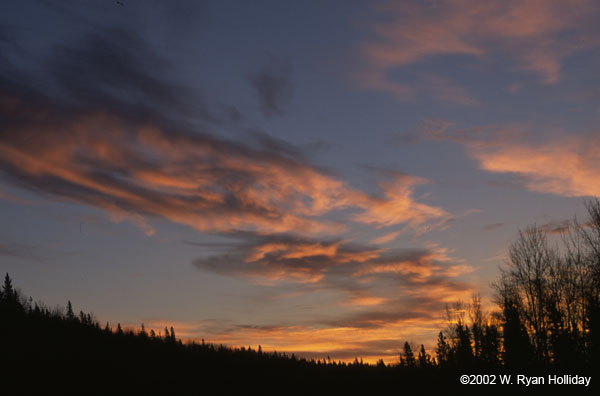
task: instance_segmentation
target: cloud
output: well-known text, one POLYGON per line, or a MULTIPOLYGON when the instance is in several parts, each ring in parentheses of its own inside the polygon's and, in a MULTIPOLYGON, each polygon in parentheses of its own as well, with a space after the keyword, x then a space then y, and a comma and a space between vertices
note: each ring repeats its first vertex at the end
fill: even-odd
MULTIPOLYGON (((228 320, 208 319, 193 323, 176 323, 175 330, 177 334, 198 341, 203 338, 206 342, 235 346, 251 346, 256 350, 260 344, 263 351, 277 351, 302 357, 318 359, 329 357, 334 360, 351 361, 358 357, 371 364, 382 358, 389 363, 396 363, 404 341, 423 343, 430 352, 434 347, 433 340, 444 324, 444 303, 423 297, 416 296, 411 300, 394 300, 376 305, 361 304, 360 311, 343 314, 332 314, 326 318, 314 318, 308 321, 296 319, 293 324, 285 322, 239 323, 228 320)), ((147 329, 152 328, 162 330, 169 320, 144 320, 147 329)), ((472 290, 457 283, 453 297, 469 297, 472 290)), ((433 292, 439 292, 439 288, 432 284, 433 292)))
POLYGON ((71 47, 63 45, 48 62, 49 75, 25 77, 13 69, 4 74, 0 102, 3 128, 0 132, 0 168, 15 184, 60 198, 99 207, 110 213, 114 221, 129 220, 151 236, 155 231, 147 218, 160 217, 203 231, 226 232, 241 230, 263 233, 338 233, 345 228, 343 221, 324 217, 332 211, 350 210, 352 221, 378 226, 405 223, 413 227, 447 214, 441 209, 416 202, 411 195, 414 187, 423 181, 406 177, 386 182, 383 197, 352 188, 342 179, 307 162, 296 147, 258 131, 250 132, 254 142, 245 144, 217 137, 206 128, 190 125, 188 120, 192 113, 203 123, 224 126, 221 111, 210 106, 190 107, 191 92, 161 77, 168 64, 147 47, 139 37, 128 33, 112 31, 102 35, 92 33, 71 47), (54 88, 42 94, 28 84, 47 79, 54 88), (384 209, 394 214, 391 218, 384 216, 384 209))
POLYGON ((331 179, 312 168, 268 150, 255 150, 209 136, 165 132, 150 125, 132 125, 121 119, 102 113, 74 116, 69 120, 62 120, 45 113, 46 109, 22 109, 29 104, 19 102, 10 115, 21 112, 33 114, 31 119, 13 123, 2 131, 0 143, 2 169, 19 184, 58 196, 100 207, 117 217, 133 219, 139 224, 143 224, 142 215, 159 216, 201 230, 227 231, 233 229, 247 229, 276 232, 291 230, 305 231, 311 229, 318 231, 337 227, 304 216, 330 209, 335 203, 325 196, 325 189, 331 184, 340 186, 341 182, 331 179), (311 204, 303 204, 305 198, 312 199, 311 204))
MULTIPOLYGON (((481 59, 507 58, 511 60, 514 69, 535 72, 542 84, 554 84, 560 79, 562 61, 577 50, 591 49, 599 44, 595 21, 599 7, 595 2, 587 0, 571 2, 527 0, 501 1, 453 0, 442 2, 391 2, 378 5, 377 10, 386 18, 370 25, 375 37, 363 43, 361 50, 365 66, 355 76, 356 82, 364 88, 386 91, 394 94, 401 99, 413 99, 417 88, 411 84, 394 81, 390 76, 392 71, 414 64, 432 61, 444 56, 463 56, 471 62, 481 59)), ((464 89, 442 80, 432 85, 440 88, 436 99, 465 104, 474 104, 472 99, 459 93, 464 89)))
POLYGON ((1 169, 20 185, 57 196, 103 208, 118 218, 127 218, 141 225, 145 224, 142 216, 158 216, 205 231, 249 230, 259 232, 334 232, 343 229, 341 224, 318 217, 335 209, 355 208, 359 211, 350 217, 353 221, 379 226, 405 223, 414 227, 447 214, 442 209, 416 202, 412 197, 412 188, 422 180, 404 178, 383 183, 384 197, 379 197, 352 189, 344 181, 314 167, 267 148, 257 149, 207 135, 165 131, 152 125, 134 124, 102 112, 72 115, 68 120, 55 116, 44 107, 32 109, 31 104, 15 99, 9 108, 3 108, 7 123, 0 136, 1 169), (31 118, 21 119, 19 114, 31 114, 31 118))
POLYGON ((276 235, 261 236, 248 234, 241 236, 246 239, 246 243, 232 243, 228 253, 197 259, 193 264, 200 269, 232 276, 255 277, 277 281, 312 283, 323 282, 341 289, 355 291, 355 281, 361 278, 382 276, 391 277, 395 275, 414 283, 425 282, 431 278, 442 277, 452 278, 470 272, 470 268, 450 257, 447 250, 433 245, 425 249, 389 249, 357 244, 342 240, 324 240, 303 238, 291 235, 276 235))
POLYGON ((12 242, 4 241, 0 241, 0 255, 19 258, 30 259, 41 261, 47 259, 47 257, 39 254, 39 248, 35 246, 24 244, 12 242))
MULTIPOLYGON (((342 267, 347 265, 351 268, 336 273, 345 286, 345 294, 334 309, 327 309, 327 315, 294 315, 291 323, 283 321, 250 323, 216 319, 207 319, 194 323, 183 323, 175 327, 177 334, 197 340, 204 339, 208 342, 236 346, 262 346, 263 351, 277 351, 309 358, 323 358, 328 356, 335 360, 350 361, 357 357, 372 363, 381 358, 388 362, 396 362, 404 340, 425 344, 429 351, 434 347, 431 343, 444 324, 444 304, 471 297, 474 290, 473 285, 438 275, 431 276, 419 287, 414 287, 408 277, 379 273, 376 277, 390 284, 375 282, 366 276, 349 276, 349 272, 356 268, 351 262, 334 264, 332 259, 328 265, 342 267), (369 289, 364 288, 365 279, 371 284, 369 289), (353 286, 346 282, 356 282, 353 286)), ((315 283, 304 284, 306 292, 314 294, 320 290, 319 285, 331 289, 333 283, 328 274, 315 283)), ((146 327, 161 330, 168 321, 144 320, 146 327)), ((397 256, 418 258, 422 256, 418 251, 398 251, 397 256)), ((245 249, 250 255, 254 250, 249 244, 245 249)), ((276 261, 273 257, 260 260, 276 261)), ((309 260, 312 255, 303 255, 309 260)), ((322 301, 320 305, 326 305, 327 301, 322 301)), ((204 265, 198 260, 197 265, 204 265)))
POLYGON ((571 136, 552 140, 539 144, 533 144, 519 141, 499 140, 482 144, 478 142, 467 143, 467 147, 471 156, 477 160, 481 168, 487 171, 497 173, 511 173, 523 177, 525 188, 534 191, 570 197, 581 196, 600 196, 600 182, 597 176, 600 169, 600 160, 598 140, 598 136, 571 136))
POLYGON ((507 223, 503 223, 502 222, 498 223, 493 223, 487 224, 481 227, 481 230, 486 231, 492 231, 500 228, 506 225, 507 225, 507 223))
POLYGON ((433 219, 447 218, 448 214, 443 209, 415 202, 412 196, 414 186, 420 184, 426 183, 426 180, 420 178, 408 176, 401 176, 393 179, 392 181, 379 183, 385 195, 384 197, 362 197, 364 203, 359 206, 364 207, 364 211, 353 216, 353 220, 378 227, 407 223, 413 226, 417 226, 433 219))
MULTIPOLYGON (((335 347, 341 356, 360 349, 360 342, 384 343, 395 332, 434 326, 434 312, 441 310, 444 301, 471 289, 469 285, 456 281, 470 269, 435 246, 418 249, 390 249, 353 242, 343 236, 344 229, 356 222, 363 228, 406 227, 413 229, 438 225, 451 216, 441 208, 417 201, 414 191, 428 181, 398 172, 379 173, 371 191, 356 189, 338 175, 309 163, 298 148, 254 129, 249 135, 253 140, 243 143, 217 136, 231 119, 231 109, 195 101, 196 94, 167 78, 170 66, 134 34, 113 31, 83 36, 72 44, 64 44, 38 67, 47 73, 32 75, 5 67, 0 75, 0 172, 14 184, 56 199, 89 205, 106 211, 113 221, 130 221, 148 235, 156 233, 152 218, 166 219, 204 233, 226 234, 237 239, 225 252, 193 261, 200 270, 251 280, 262 285, 283 285, 295 288, 299 293, 324 292, 335 294, 334 306, 341 309, 335 317, 311 317, 300 328, 279 323, 253 327, 212 324, 184 329, 190 335, 206 330, 216 339, 242 345, 234 337, 271 332, 273 348, 322 353, 338 333, 347 339, 335 347), (358 342, 356 330, 369 331, 368 337, 358 342), (286 335, 297 344, 281 342, 286 335), (40 93, 38 86, 49 87, 40 93)), ((278 96, 281 87, 255 80, 272 91, 263 93, 265 111, 280 115, 287 103, 278 96)), ((6 247, 3 254, 15 253, 6 247)))
POLYGON ((290 63, 272 56, 268 66, 257 72, 253 73, 247 77, 253 87, 256 91, 263 114, 267 117, 276 115, 280 116, 284 114, 285 108, 290 104, 293 94, 293 85, 291 81, 292 67, 290 63))
POLYGON ((86 33, 77 43, 60 46, 54 50, 54 56, 48 60, 49 77, 55 81, 60 90, 57 94, 63 97, 64 101, 83 110, 92 109, 109 113, 120 117, 173 122, 192 117, 206 122, 219 123, 229 116, 232 107, 216 109, 204 103, 200 96, 184 85, 165 78, 166 73, 173 67, 170 62, 156 53, 142 38, 128 30, 119 29, 109 30, 102 33, 86 33))
POLYGON ((343 303, 353 306, 366 306, 381 305, 387 303, 389 300, 389 298, 385 297, 366 295, 368 294, 361 293, 351 297, 343 303))
POLYGON ((520 83, 510 83, 512 84, 508 85, 507 90, 510 94, 515 94, 520 91, 522 87, 520 83))
POLYGON ((477 105, 480 102, 470 94, 465 87, 459 85, 439 75, 432 75, 434 74, 425 76, 425 88, 433 98, 439 101, 454 103, 467 106, 477 105))
POLYGON ((573 225, 570 220, 565 220, 561 221, 555 221, 543 224, 538 226, 540 230, 548 234, 555 235, 560 235, 566 233, 570 231, 573 225))
POLYGON ((23 205, 33 205, 34 203, 28 200, 23 199, 14 195, 7 193, 4 192, 0 190, 0 200, 4 200, 10 202, 17 203, 23 205))
POLYGON ((425 139, 443 142, 452 142, 464 145, 470 157, 477 161, 481 169, 494 173, 504 174, 502 180, 488 182, 493 185, 520 189, 524 188, 533 191, 569 197, 600 196, 600 182, 597 177, 600 170, 600 154, 599 133, 593 133, 585 135, 564 134, 553 137, 547 135, 541 143, 534 143, 535 131, 532 126, 522 125, 493 125, 463 129, 455 128, 452 122, 441 120, 430 120, 425 125, 422 135, 425 139))
POLYGON ((284 351, 289 355, 293 353, 298 357, 304 357, 310 359, 326 359, 339 360, 348 362, 361 357, 365 362, 374 363, 382 357, 387 363, 398 363, 398 352, 402 347, 402 339, 420 339, 416 334, 426 328, 436 328, 434 323, 405 323, 405 327, 392 326, 384 329, 362 329, 357 332, 355 328, 343 327, 323 327, 307 325, 238 326, 227 331, 215 332, 206 337, 206 341, 224 345, 246 346, 251 345, 255 350, 260 344, 263 351, 284 351))
MULTIPOLYGON (((430 343, 435 337, 428 336, 431 332, 434 336, 440 329, 440 319, 436 317, 415 319, 407 317, 399 322, 390 321, 387 326, 365 328, 343 327, 302 324, 270 323, 260 324, 233 323, 228 320, 206 320, 195 322, 175 322, 174 326, 177 336, 189 340, 240 347, 251 347, 256 350, 260 344, 262 350, 266 352, 276 351, 310 359, 324 359, 329 358, 348 362, 358 358, 373 364, 382 357, 387 363, 397 363, 399 353, 405 340, 424 344, 430 353, 434 346, 430 343)), ((149 319, 143 321, 147 330, 154 329, 157 334, 167 326, 174 325, 170 320, 149 319)), ((139 329, 141 324, 130 324, 123 327, 139 329)))
POLYGON ((385 244, 397 238, 401 233, 401 231, 393 231, 395 232, 388 233, 376 238, 372 240, 371 241, 372 244, 385 244))
POLYGON ((48 262, 58 259, 62 259, 67 256, 77 255, 77 253, 72 251, 58 250, 56 246, 31 244, 32 243, 24 243, 16 241, 11 238, 7 238, 0 235, 0 256, 3 256, 39 262, 48 262))
POLYGON ((215 272, 226 275, 253 278, 261 282, 267 281, 271 282, 278 281, 309 283, 319 282, 333 267, 346 265, 352 267, 358 263, 377 258, 380 250, 376 248, 354 246, 340 241, 325 241, 295 237, 291 235, 283 235, 275 236, 271 235, 262 237, 255 236, 249 237, 248 243, 241 245, 233 245, 230 253, 195 260, 194 265, 200 269, 215 272))
POLYGON ((398 328, 403 324, 438 323, 445 303, 468 297, 474 290, 474 286, 459 279, 473 270, 466 263, 450 256, 448 250, 435 245, 422 249, 387 249, 355 244, 344 240, 324 241, 297 238, 289 235, 276 238, 251 236, 245 245, 233 244, 229 252, 194 260, 193 264, 200 270, 251 280, 260 285, 292 287, 297 284, 299 294, 334 293, 334 307, 328 317, 315 316, 303 319, 308 325, 327 328, 364 329, 373 332, 391 327, 398 328))

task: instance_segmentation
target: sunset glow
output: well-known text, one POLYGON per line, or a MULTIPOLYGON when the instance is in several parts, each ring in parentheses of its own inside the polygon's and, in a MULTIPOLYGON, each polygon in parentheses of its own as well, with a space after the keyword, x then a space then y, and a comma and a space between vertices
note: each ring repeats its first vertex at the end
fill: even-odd
POLYGON ((417 1, 372 2, 191 1, 187 2, 58 2, 8 1, 0 17, 0 273, 9 272, 24 291, 54 307, 72 300, 79 308, 94 312, 101 323, 159 330, 172 326, 183 340, 257 348, 317 359, 396 363, 404 341, 433 350, 437 333, 447 325, 445 306, 480 293, 486 313, 494 310, 492 283, 518 230, 534 222, 553 236, 566 228, 565 221, 580 213, 584 200, 600 195, 600 86, 597 76, 600 59, 600 3, 595 1, 479 0, 417 1))

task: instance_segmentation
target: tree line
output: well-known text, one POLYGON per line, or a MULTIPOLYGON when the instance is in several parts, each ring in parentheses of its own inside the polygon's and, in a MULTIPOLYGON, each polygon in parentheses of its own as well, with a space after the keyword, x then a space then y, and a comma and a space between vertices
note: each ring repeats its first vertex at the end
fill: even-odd
POLYGON ((291 394, 306 393, 315 394, 360 393, 375 389, 389 389, 397 381, 396 368, 386 364, 370 365, 357 358, 349 363, 326 359, 314 360, 280 352, 265 352, 260 345, 256 348, 246 347, 235 348, 194 341, 184 343, 176 334, 173 326, 157 332, 142 325, 137 329, 125 328, 120 325, 101 324, 92 314, 81 311, 77 314, 69 300, 65 308, 58 307, 50 308, 25 296, 14 287, 10 277, 7 273, 0 289, 0 360, 7 364, 0 371, 0 394, 116 394, 153 394, 158 393, 181 394, 291 394))

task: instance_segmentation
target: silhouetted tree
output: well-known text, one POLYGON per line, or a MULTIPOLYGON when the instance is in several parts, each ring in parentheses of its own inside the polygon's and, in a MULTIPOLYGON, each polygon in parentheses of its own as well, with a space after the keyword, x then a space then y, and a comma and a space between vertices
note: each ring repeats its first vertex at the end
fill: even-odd
POLYGON ((76 320, 76 317, 74 313, 72 305, 70 299, 67 304, 67 308, 66 315, 67 320, 72 321, 76 320))
POLYGON ((139 333, 139 335, 143 338, 147 338, 148 336, 148 334, 145 328, 145 326, 143 322, 141 325, 141 329, 139 333))
POLYGON ((502 310, 501 318, 502 322, 503 338, 503 345, 504 351, 503 356, 503 360, 507 366, 516 368, 526 366, 530 364, 532 359, 532 348, 527 330, 521 319, 520 298, 515 289, 509 277, 505 275, 501 279, 495 286, 497 291, 497 303, 502 310))
POLYGON ((451 352, 450 348, 442 331, 440 331, 438 335, 437 344, 435 351, 437 357, 437 361, 439 366, 447 366, 451 361, 451 352))
POLYGON ((411 368, 416 366, 416 362, 414 354, 410 345, 407 341, 404 343, 402 359, 401 360, 406 367, 411 367, 411 368))
POLYGON ((489 366, 496 366, 500 364, 500 356, 501 344, 500 335, 497 326, 494 324, 486 324, 484 329, 483 340, 481 347, 481 354, 479 358, 480 361, 489 366))
POLYGON ((471 344, 471 334, 468 326, 459 321, 455 327, 456 336, 455 351, 455 356, 457 364, 462 367, 467 367, 473 364, 473 352, 471 344))
POLYGON ((418 355, 418 359, 419 367, 424 368, 429 367, 431 364, 431 358, 429 354, 427 353, 423 344, 421 344, 420 350, 418 355))
POLYGON ((4 283, 2 289, 2 300, 8 305, 16 306, 18 303, 18 298, 16 290, 13 288, 12 281, 8 273, 7 272, 4 279, 4 283))
POLYGON ((525 326, 531 330, 533 348, 538 362, 548 361, 549 354, 548 343, 548 330, 549 325, 547 312, 548 302, 548 277, 552 264, 556 257, 556 252, 548 247, 545 233, 543 229, 533 225, 524 231, 520 231, 517 240, 509 247, 509 262, 506 270, 512 280, 514 286, 522 297, 522 303, 519 307, 525 321, 525 326))

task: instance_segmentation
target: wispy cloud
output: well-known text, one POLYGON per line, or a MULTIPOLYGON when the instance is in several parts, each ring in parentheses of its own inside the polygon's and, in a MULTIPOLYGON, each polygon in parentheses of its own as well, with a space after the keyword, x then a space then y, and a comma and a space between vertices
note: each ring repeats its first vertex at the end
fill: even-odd
MULTIPOLYGON (((404 340, 424 344, 430 352, 434 346, 432 342, 437 332, 444 326, 443 303, 425 295, 416 294, 410 299, 393 299, 384 301, 380 298, 355 298, 353 307, 358 309, 345 314, 333 313, 327 318, 314 318, 310 321, 280 322, 269 322, 257 324, 214 319, 190 323, 175 323, 175 329, 178 335, 189 339, 233 346, 251 346, 256 349, 260 345, 264 351, 278 351, 302 357, 321 359, 328 357, 334 360, 350 361, 360 357, 371 364, 382 357, 387 363, 396 363, 404 340)), ((453 288, 446 286, 442 288, 431 283, 432 293, 441 293, 446 298, 468 298, 473 290, 458 282, 453 288)), ((159 331, 172 322, 165 320, 144 320, 147 329, 152 328, 159 331)), ((138 324, 131 327, 140 328, 138 324)))
POLYGON ((0 105, 4 127, 0 133, 0 167, 16 184, 54 196, 99 207, 109 212, 115 221, 128 220, 139 226, 147 235, 155 232, 147 218, 160 217, 203 231, 227 232, 241 230, 263 233, 299 232, 304 233, 335 233, 343 231, 345 218, 335 220, 322 217, 333 211, 348 210, 352 221, 378 226, 403 223, 414 227, 446 214, 442 209, 417 202, 412 197, 413 188, 424 180, 407 176, 393 178, 382 184, 383 196, 354 189, 340 177, 308 163, 294 146, 257 131, 250 133, 255 142, 246 144, 217 137, 202 127, 191 127, 187 119, 194 113, 202 122, 224 126, 222 109, 202 105, 193 109, 188 105, 193 95, 185 89, 161 78, 161 70, 169 66, 149 49, 139 37, 123 33, 118 36, 112 32, 105 35, 90 35, 72 47, 64 46, 58 49, 58 55, 48 61, 49 75, 26 78, 11 69, 4 74, 0 105), (51 80, 57 91, 54 95, 38 93, 28 82, 41 79, 51 80))
POLYGON ((428 92, 430 96, 441 102, 448 102, 468 106, 476 105, 480 102, 470 94, 466 88, 442 76, 431 74, 424 77, 424 89, 428 92))
POLYGON ((333 210, 354 208, 359 211, 351 216, 352 221, 379 226, 401 224, 416 226, 447 215, 442 209, 415 201, 412 197, 414 185, 424 182, 416 178, 395 179, 381 184, 385 195, 381 197, 350 188, 346 182, 310 165, 268 148, 253 148, 207 135, 165 131, 152 125, 132 124, 120 118, 100 112, 78 115, 67 121, 51 115, 46 108, 32 108, 29 103, 15 101, 10 109, 3 108, 3 112, 11 122, 3 132, 0 147, 2 170, 19 184, 61 197, 100 207, 111 213, 114 218, 131 220, 151 234, 143 216, 159 216, 204 231, 247 230, 261 232, 335 232, 342 229, 342 224, 318 218, 333 210), (27 120, 16 120, 20 111, 39 115, 27 120))
POLYGON ((285 236, 267 236, 261 237, 251 236, 248 245, 234 245, 233 253, 198 259, 194 263, 198 268, 232 276, 252 277, 260 281, 266 280, 309 283, 319 282, 336 266, 339 270, 346 271, 358 263, 379 258, 380 250, 376 248, 355 246, 341 241, 324 241, 295 237, 291 235, 285 236))
POLYGON ((270 63, 259 71, 251 74, 247 77, 257 94, 262 112, 267 117, 275 115, 283 115, 286 108, 291 101, 293 94, 293 85, 291 79, 292 67, 290 62, 279 59, 275 57, 271 57, 270 63))
MULTIPOLYGON (((322 302, 331 305, 329 316, 314 315, 302 318, 298 323, 316 330, 312 336, 305 335, 302 346, 313 352, 320 350, 310 346, 315 336, 319 334, 329 334, 339 331, 345 334, 352 329, 360 330, 362 334, 370 333, 373 340, 387 337, 393 329, 406 337, 416 335, 409 330, 413 325, 433 337, 441 322, 440 318, 445 303, 467 298, 475 290, 475 286, 462 279, 473 270, 468 264, 451 256, 448 250, 433 244, 424 249, 389 249, 360 245, 341 240, 327 242, 315 240, 301 239, 291 236, 277 238, 252 236, 245 245, 233 244, 229 253, 194 260, 194 265, 201 270, 250 280, 260 285, 291 287, 297 285, 301 294, 325 292, 334 294, 334 299, 322 302)), ((341 344, 331 339, 328 349, 333 357, 337 350, 341 344)), ((300 350, 299 341, 295 347, 287 350, 300 350)))
POLYGON ((598 143, 598 133, 583 135, 563 133, 554 137, 546 137, 539 143, 535 143, 536 129, 543 129, 528 125, 495 125, 463 129, 457 128, 451 122, 442 120, 428 121, 423 130, 423 137, 430 140, 459 143, 464 145, 470 157, 476 160, 480 168, 489 172, 510 175, 508 180, 489 182, 495 185, 516 188, 524 188, 534 191, 570 197, 583 196, 600 196, 600 182, 597 177, 600 167, 600 147, 598 143))
POLYGON ((379 227, 405 223, 417 226, 431 220, 442 219, 446 219, 449 215, 443 209, 416 202, 412 196, 414 186, 428 182, 424 179, 405 175, 401 175, 394 178, 390 181, 379 183, 385 195, 384 197, 366 197, 358 198, 362 202, 360 206, 365 210, 353 216, 353 220, 379 227))
POLYGON ((491 223, 483 226, 480 228, 484 231, 493 231, 498 229, 506 225, 508 223, 491 223))
POLYGON ((19 197, 12 194, 6 193, 1 190, 0 191, 0 200, 4 200, 10 202, 16 203, 24 205, 33 205, 33 202, 24 199, 19 197))
POLYGON ((572 136, 536 144, 515 141, 499 140, 489 144, 479 144, 475 142, 468 144, 468 149, 471 155, 478 161, 481 168, 487 171, 498 173, 513 173, 524 177, 524 185, 529 190, 571 197, 576 196, 600 196, 600 182, 597 177, 600 163, 598 140, 597 136, 581 137, 572 136))
MULTIPOLYGON (((448 251, 432 245, 423 248, 393 249, 353 241, 343 232, 357 223, 362 228, 389 233, 373 243, 386 243, 405 231, 441 226, 452 216, 440 207, 421 202, 415 192, 429 181, 399 172, 379 172, 370 190, 356 188, 340 175, 310 163, 299 148, 254 129, 248 134, 254 140, 244 143, 221 137, 217 133, 241 117, 231 107, 208 104, 180 85, 163 77, 163 71, 171 66, 147 47, 141 38, 127 32, 112 32, 89 35, 58 48, 42 65, 43 75, 27 75, 3 64, 0 76, 0 171, 11 183, 52 198, 84 204, 105 210, 113 221, 130 221, 150 236, 157 233, 152 220, 158 218, 188 226, 202 233, 214 233, 239 239, 227 247, 227 252, 194 260, 194 265, 201 270, 252 281, 262 286, 293 285, 299 294, 324 291, 334 294, 332 315, 306 318, 303 324, 238 325, 213 323, 181 328, 184 335, 192 336, 205 331, 213 341, 241 345, 258 340, 265 347, 319 354, 334 350, 339 358, 368 355, 364 345, 378 346, 372 354, 395 356, 391 339, 434 330, 444 303, 470 293, 474 287, 461 279, 472 270, 465 262, 451 257, 448 251), (42 93, 35 87, 42 80, 52 88, 42 93)), ((265 114, 281 114, 287 102, 279 97, 290 75, 275 83, 259 73, 254 80, 265 114)), ((437 86, 432 95, 468 97, 443 78, 431 84, 437 86)), ((0 246, 0 255, 22 254, 12 246, 0 246)), ((147 327, 164 323, 153 321, 147 327)))
POLYGON ((548 234, 558 235, 569 232, 574 224, 569 220, 564 220, 560 221, 554 221, 547 223, 539 225, 539 229, 548 234))
POLYGON ((398 237, 401 233, 401 231, 395 231, 393 232, 387 233, 370 241, 373 244, 385 244, 392 241, 398 237))
POLYGON ((322 283, 344 290, 354 290, 355 283, 361 283, 360 279, 382 276, 392 277, 396 275, 407 281, 416 283, 425 282, 432 278, 454 278, 469 272, 471 267, 450 257, 447 250, 433 245, 425 249, 388 249, 357 244, 342 240, 326 241, 302 238, 291 235, 269 236, 246 235, 248 242, 244 244, 233 243, 229 253, 195 260, 194 265, 201 269, 232 276, 253 277, 275 281, 293 282, 322 283))
MULTIPOLYGON (((389 76, 394 70, 442 56, 457 55, 467 56, 470 62, 486 58, 507 58, 511 60, 514 70, 532 71, 538 75, 542 84, 554 84, 560 79, 563 60, 576 51, 596 47, 600 42, 595 22, 599 8, 596 2, 585 0, 572 2, 527 0, 503 1, 452 0, 443 2, 391 2, 377 5, 377 11, 386 16, 381 21, 371 24, 374 39, 364 42, 361 48, 364 61, 364 68, 355 75, 356 82, 364 88, 386 91, 394 94, 401 99, 412 99, 421 86, 395 81, 389 76)), ((477 101, 462 93, 464 89, 454 83, 441 80, 421 85, 435 88, 432 95, 438 99, 463 104, 473 104, 477 101)))

